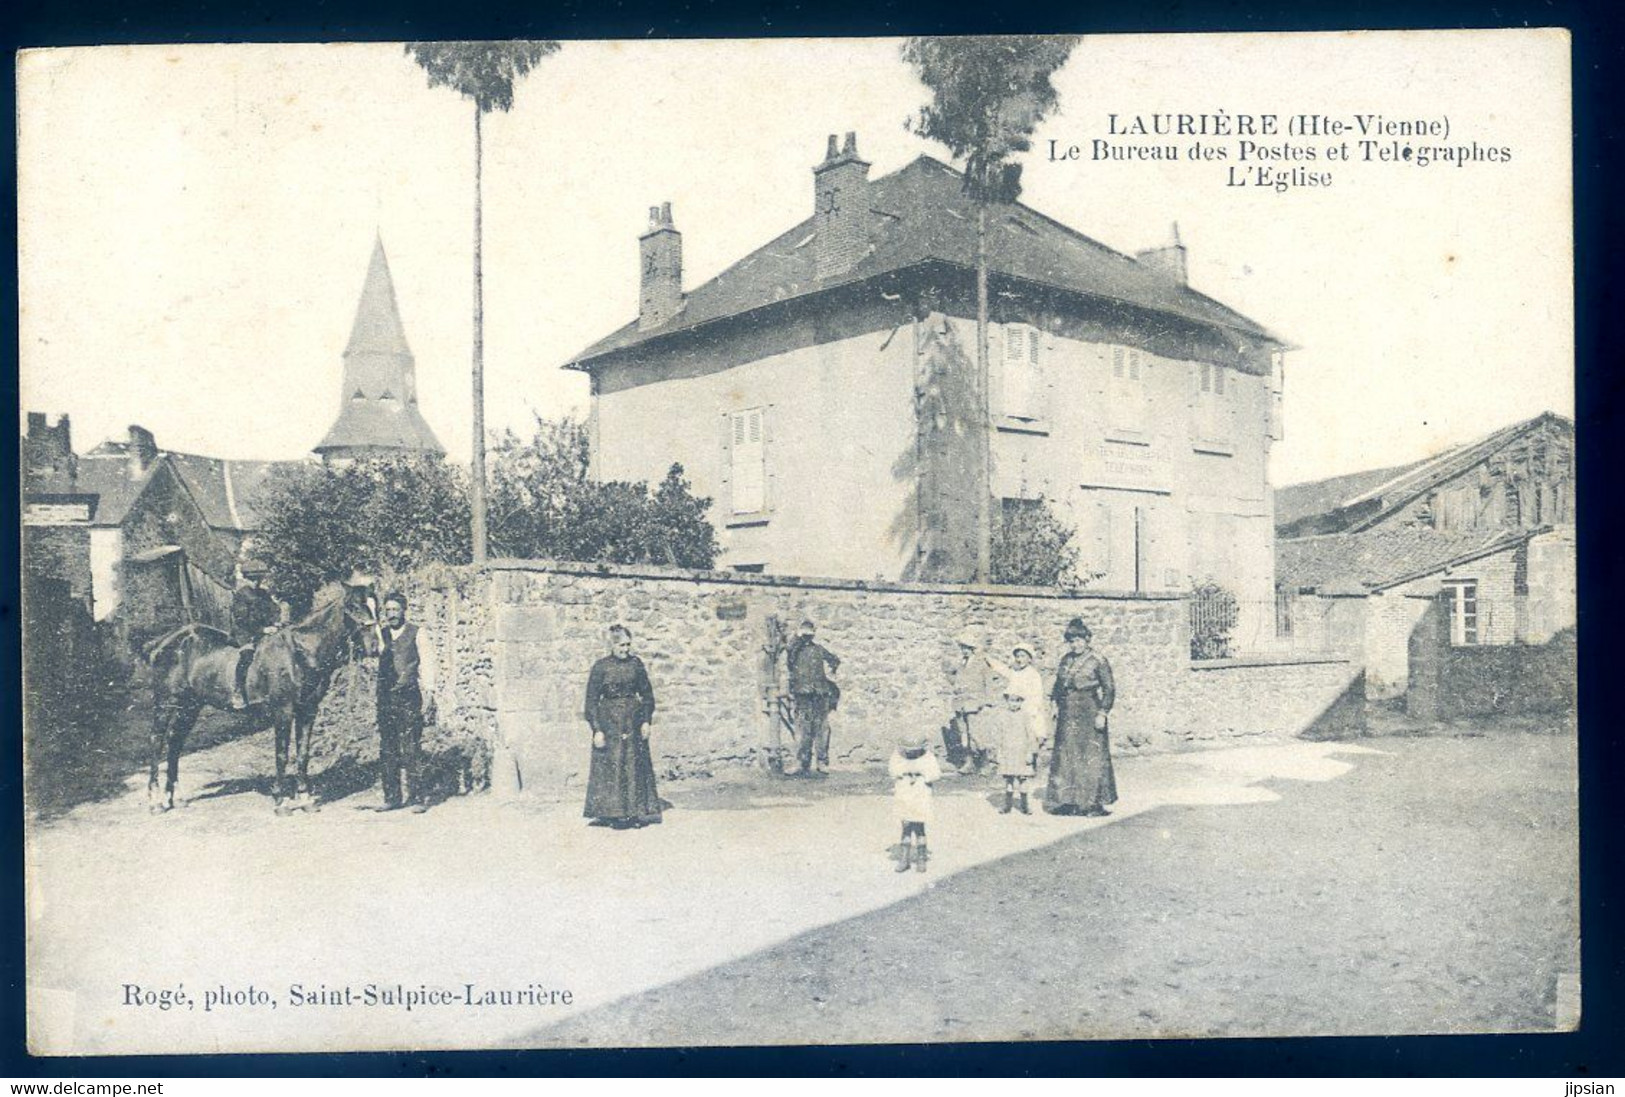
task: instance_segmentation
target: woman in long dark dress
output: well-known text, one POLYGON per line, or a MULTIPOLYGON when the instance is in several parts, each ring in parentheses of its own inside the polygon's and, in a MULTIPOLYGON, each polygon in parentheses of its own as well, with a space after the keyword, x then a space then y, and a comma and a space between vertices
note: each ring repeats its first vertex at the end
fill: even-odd
POLYGON ((620 829, 661 822, 661 802, 657 793, 649 743, 650 723, 656 704, 644 663, 631 652, 631 634, 623 625, 610 628, 611 654, 598 660, 591 669, 586 693, 585 717, 592 731, 592 754, 584 816, 620 829))
POLYGON ((1073 618, 1064 632, 1071 651, 1060 661, 1051 695, 1057 706, 1055 735, 1045 800, 1046 811, 1054 814, 1100 816, 1110 814, 1105 806, 1116 801, 1117 795, 1109 747, 1107 715, 1115 703, 1115 687, 1109 662, 1091 649, 1091 632, 1080 618, 1073 618))

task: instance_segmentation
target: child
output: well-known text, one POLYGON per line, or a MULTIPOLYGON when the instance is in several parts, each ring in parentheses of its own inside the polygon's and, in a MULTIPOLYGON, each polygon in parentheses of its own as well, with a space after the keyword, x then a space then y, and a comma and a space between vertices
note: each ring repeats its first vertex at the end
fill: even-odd
POLYGON ((1019 793, 1019 809, 1022 814, 1030 814, 1027 787, 1028 780, 1035 775, 1039 739, 1029 713, 1024 710, 1025 698, 1014 690, 1006 691, 1004 708, 996 712, 991 723, 998 754, 998 768, 1005 781, 1004 805, 1000 810, 1004 815, 1011 812, 1015 795, 1019 793))
POLYGON ((930 748, 929 739, 912 736, 903 741, 890 759, 889 771, 894 781, 894 804, 897 818, 902 826, 902 856, 896 872, 906 872, 912 863, 917 871, 925 872, 927 859, 926 826, 932 816, 932 798, 931 785, 942 776, 941 768, 930 748))

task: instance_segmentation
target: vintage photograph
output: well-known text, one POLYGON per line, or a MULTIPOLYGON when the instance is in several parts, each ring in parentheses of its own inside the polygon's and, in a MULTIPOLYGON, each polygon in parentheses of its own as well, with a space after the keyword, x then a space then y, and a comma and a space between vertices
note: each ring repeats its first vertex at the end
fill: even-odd
POLYGON ((1573 255, 1569 37, 1562 29, 1346 33, 112 46, 31 50, 17 55, 28 1049, 39 1056, 1570 1032, 1581 1020, 1577 779, 1573 255))

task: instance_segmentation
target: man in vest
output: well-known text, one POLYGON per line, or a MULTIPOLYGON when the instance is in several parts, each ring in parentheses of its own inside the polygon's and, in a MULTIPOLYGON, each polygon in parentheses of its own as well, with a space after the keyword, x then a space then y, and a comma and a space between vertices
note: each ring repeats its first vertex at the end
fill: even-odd
POLYGON ((407 622, 407 601, 404 595, 394 591, 387 596, 383 608, 384 624, 377 676, 377 720, 380 738, 379 759, 385 810, 395 810, 413 802, 417 811, 427 810, 422 781, 421 737, 425 721, 433 722, 435 675, 435 663, 431 646, 417 626, 407 622))
POLYGON ((799 627, 797 638, 790 645, 787 655, 789 691, 792 697, 794 727, 797 734, 799 770, 791 776, 820 776, 827 773, 829 754, 828 715, 838 704, 839 688, 825 673, 837 671, 841 660, 815 641, 815 624, 805 619, 799 627))

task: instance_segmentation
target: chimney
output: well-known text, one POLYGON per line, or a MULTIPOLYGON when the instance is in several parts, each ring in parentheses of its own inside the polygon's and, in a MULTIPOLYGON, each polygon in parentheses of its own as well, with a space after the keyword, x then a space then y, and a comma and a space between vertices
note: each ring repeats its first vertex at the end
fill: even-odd
POLYGON ((640 238, 640 301, 638 325, 640 330, 655 328, 664 324, 679 312, 683 304, 682 281, 682 236, 674 227, 670 201, 649 209, 649 227, 640 238))
POLYGON ((825 160, 813 169, 815 188, 815 277, 820 280, 841 275, 852 269, 866 252, 869 217, 867 190, 869 163, 858 158, 855 132, 847 132, 839 149, 835 135, 829 135, 825 160))
POLYGON ((145 472, 156 458, 158 451, 153 433, 138 425, 129 425, 128 430, 128 439, 127 450, 132 474, 140 474, 145 472))
POLYGON ((1136 260, 1143 265, 1159 271, 1183 286, 1188 284, 1186 257, 1186 250, 1180 240, 1176 222, 1172 229, 1172 244, 1163 247, 1144 250, 1136 253, 1136 260))
POLYGON ((69 415, 61 414, 55 427, 48 425, 47 415, 30 411, 27 416, 26 458, 28 470, 37 473, 56 473, 74 476, 76 472, 76 459, 72 449, 69 415))

